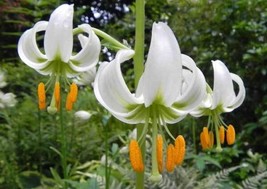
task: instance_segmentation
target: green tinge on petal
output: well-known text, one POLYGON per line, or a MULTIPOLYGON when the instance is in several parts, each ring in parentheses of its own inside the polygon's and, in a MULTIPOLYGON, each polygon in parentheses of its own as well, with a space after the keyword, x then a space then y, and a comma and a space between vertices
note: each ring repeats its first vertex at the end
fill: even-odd
POLYGON ((84 36, 83 34, 79 34, 78 37, 80 41, 82 48, 76 55, 70 57, 71 61, 69 62, 70 66, 74 71, 79 72, 83 72, 87 71, 92 68, 95 67, 99 60, 99 57, 101 49, 101 44, 99 39, 88 24, 83 24, 78 27, 82 32, 88 33, 88 37, 84 36))
POLYGON ((73 5, 63 4, 53 11, 53 12, 50 17, 48 25, 46 29, 45 35, 44 38, 44 47, 47 57, 50 61, 58 57, 64 62, 68 62, 69 59, 72 53, 73 43, 73 32, 72 34, 73 26, 73 5))

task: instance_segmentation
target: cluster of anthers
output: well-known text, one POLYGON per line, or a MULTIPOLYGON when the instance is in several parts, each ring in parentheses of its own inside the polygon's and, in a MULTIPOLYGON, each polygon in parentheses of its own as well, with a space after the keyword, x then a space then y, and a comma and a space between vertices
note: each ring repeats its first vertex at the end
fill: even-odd
MULTIPOLYGON (((173 171, 176 165, 177 166, 181 165, 184 159, 185 153, 185 148, 186 146, 184 138, 181 134, 175 140, 174 145, 170 143, 167 147, 166 151, 165 164, 164 163, 164 158, 163 151, 164 153, 163 143, 163 139, 162 135, 159 134, 157 137, 156 149, 157 153, 157 162, 158 172, 161 173, 163 172, 165 167, 167 172, 173 172, 173 171)), ((143 172, 144 170, 144 165, 141 150, 137 141, 138 140, 131 140, 129 146, 129 153, 131 165, 134 171, 139 172, 143 172)))
MULTIPOLYGON (((60 109, 61 95, 60 84, 57 80, 55 83, 54 90, 51 102, 47 109, 48 112, 53 114, 54 113, 58 112, 60 109)), ((76 102, 78 93, 78 88, 76 84, 74 83, 73 82, 70 86, 69 91, 67 95, 65 107, 67 111, 68 111, 72 110, 73 106, 74 103, 76 102)), ((45 85, 42 81, 38 86, 38 99, 39 109, 42 110, 46 109, 46 92, 45 85)))
MULTIPOLYGON (((224 144, 226 137, 226 141, 228 145, 230 145, 234 144, 235 140, 235 130, 233 126, 231 124, 227 126, 223 126, 217 127, 215 128, 215 132, 217 144, 224 144), (226 136, 225 134, 226 132, 226 136)), ((208 128, 209 127, 203 127, 203 129, 200 135, 200 139, 201 145, 203 150, 207 150, 213 148, 214 142, 214 135, 213 131, 209 131, 208 128)), ((217 145, 216 149, 217 151, 221 151, 221 146, 219 145, 217 145)))

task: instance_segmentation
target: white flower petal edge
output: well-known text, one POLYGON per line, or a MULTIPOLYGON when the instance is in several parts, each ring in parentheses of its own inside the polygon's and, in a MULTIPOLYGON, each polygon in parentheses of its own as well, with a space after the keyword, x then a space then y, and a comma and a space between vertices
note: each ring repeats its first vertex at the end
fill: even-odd
POLYGON ((145 64, 145 70, 139 82, 137 90, 137 96, 142 94, 144 98, 144 102, 146 107, 150 106, 154 101, 162 101, 161 103, 168 107, 174 102, 178 95, 182 80, 180 75, 182 68, 181 52, 177 41, 173 33, 166 23, 158 22, 160 23, 154 23, 152 29, 152 35, 151 42, 146 63, 145 64))
POLYGON ((71 55, 73 46, 73 32, 72 34, 73 26, 73 5, 63 4, 53 11, 53 12, 50 17, 46 30, 44 38, 44 47, 47 57, 49 61, 59 58, 64 62, 68 62, 69 59, 71 55))
POLYGON ((73 56, 70 57, 70 67, 74 70, 78 72, 81 72, 86 71, 92 68, 93 67, 95 67, 98 62, 99 58, 99 53, 101 49, 101 44, 99 39, 88 24, 83 24, 77 27, 79 27, 83 31, 88 34, 89 37, 81 36, 79 38, 82 47, 81 51, 77 54, 73 56))
POLYGON ((214 76, 213 95, 213 100, 212 109, 215 109, 218 105, 222 104, 226 107, 234 101, 235 97, 234 87, 233 84, 231 76, 229 71, 225 65, 224 63, 219 60, 215 60, 217 61, 212 61, 213 68, 214 72, 214 76))
MULTIPOLYGON (((142 102, 141 100, 133 96, 130 92, 123 78, 121 71, 120 64, 129 59, 134 55, 134 50, 121 50, 117 52, 115 59, 110 62, 105 62, 101 63, 96 76, 94 84, 94 92, 96 97, 101 104, 116 117, 121 120, 126 122, 124 117, 131 115, 128 108, 131 105, 141 104, 142 102)), ((128 121, 127 121, 129 123, 133 123, 128 121)))
POLYGON ((45 30, 48 24, 48 22, 44 21, 40 21, 35 24, 33 28, 28 30, 24 32, 19 40, 18 45, 18 53, 22 61, 27 65, 32 68, 37 70, 37 71, 42 69, 46 67, 49 63, 47 60, 47 58, 39 49, 36 42, 36 33, 45 30))
POLYGON ((227 107, 223 107, 224 111, 226 112, 230 112, 239 107, 243 102, 245 98, 246 93, 243 81, 242 80, 238 75, 231 73, 230 73, 232 80, 236 82, 238 84, 239 90, 238 94, 237 95, 231 104, 230 103, 227 107))

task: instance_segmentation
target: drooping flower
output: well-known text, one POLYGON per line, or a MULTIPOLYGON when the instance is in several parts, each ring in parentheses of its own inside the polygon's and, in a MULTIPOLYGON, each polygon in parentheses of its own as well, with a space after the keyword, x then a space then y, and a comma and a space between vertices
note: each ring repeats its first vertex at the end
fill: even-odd
MULTIPOLYGON (((157 159, 157 135, 163 133, 161 125, 170 135, 175 140, 167 128, 166 123, 175 123, 181 120, 194 108, 202 101, 205 93, 205 80, 203 74, 196 66, 194 61, 188 56, 181 53, 178 43, 171 29, 164 23, 153 23, 151 42, 146 63, 145 64, 145 69, 139 82, 136 93, 132 94, 129 90, 123 78, 120 66, 120 64, 128 60, 134 55, 134 51, 130 50, 122 50, 118 51, 115 59, 110 62, 105 62, 101 64, 98 70, 94 84, 94 90, 97 100, 118 119, 126 123, 131 124, 144 123, 144 133, 141 135, 144 136, 148 129, 146 128, 151 127, 152 133, 152 174, 150 178, 153 180, 159 180, 161 176, 158 169, 158 162, 164 161, 157 159)), ((133 151, 130 150, 130 156, 133 162, 140 162, 137 164, 134 163, 133 168, 136 167, 135 171, 143 171, 142 167, 139 152, 138 147, 132 144, 133 151)), ((174 153, 174 159, 178 157, 178 154, 175 154, 176 150, 174 150, 168 154, 174 153)), ((142 138, 137 139, 139 145, 142 138)))
MULTIPOLYGON (((73 24, 73 5, 63 4, 53 11, 48 22, 46 21, 38 21, 33 27, 24 32, 19 41, 18 46, 18 52, 21 59, 24 63, 38 72, 43 75, 48 75, 51 77, 47 84, 41 85, 40 90, 38 87, 38 92, 42 93, 42 95, 37 95, 43 97, 48 89, 45 89, 45 87, 49 88, 50 86, 54 86, 54 91, 48 111, 52 113, 57 111, 59 108, 60 92, 61 85, 64 83, 70 85, 67 78, 74 77, 95 67, 98 61, 100 52, 100 41, 88 24, 83 24, 78 26, 78 38, 81 44, 81 50, 75 54, 73 51, 73 37, 74 33, 73 24), (36 34, 44 31, 44 52, 38 48, 37 38, 36 34)), ((46 106, 45 99, 39 99, 39 108, 43 110, 46 106)), ((66 106, 70 108, 72 104, 68 100, 66 106)), ((69 92, 72 93, 71 86, 69 92)))
MULTIPOLYGON (((16 96, 15 94, 8 92, 10 93, 3 93, 1 90, 0 93, 0 109, 2 109, 8 107, 14 107, 16 104, 17 103, 16 96)), ((5 74, 4 72, 0 70, 0 88, 6 87, 7 83, 5 79, 5 74)))
POLYGON ((193 117, 207 116, 209 117, 207 127, 204 127, 200 135, 200 139, 203 150, 209 149, 213 147, 214 135, 215 132, 216 146, 216 151, 222 151, 221 144, 223 144, 225 140, 225 136, 228 144, 229 145, 233 144, 235 139, 235 131, 233 125, 228 125, 224 123, 221 117, 221 113, 230 112, 239 107, 243 102, 245 98, 245 88, 242 79, 237 75, 233 73, 230 73, 224 63, 218 60, 212 62, 214 73, 214 79, 213 90, 207 85, 206 96, 201 105, 191 112, 190 113, 193 117), (234 87, 234 81, 238 86, 238 93, 236 94, 234 87), (226 136, 224 135, 226 130, 226 136))

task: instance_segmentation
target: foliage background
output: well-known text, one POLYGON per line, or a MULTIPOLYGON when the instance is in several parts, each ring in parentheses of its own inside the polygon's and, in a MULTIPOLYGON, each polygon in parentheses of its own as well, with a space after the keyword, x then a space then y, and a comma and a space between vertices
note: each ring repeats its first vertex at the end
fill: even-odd
MULTIPOLYGON (((202 128, 206 123, 206 118, 196 119, 188 118, 180 123, 169 126, 173 133, 181 133, 186 136, 188 145, 187 156, 182 170, 176 174, 176 181, 181 171, 185 171, 198 181, 202 180, 223 170, 220 176, 224 176, 229 185, 237 187, 253 183, 245 179, 257 176, 265 179, 255 182, 257 188, 260 181, 263 188, 266 181, 266 174, 262 176, 261 173, 266 173, 267 87, 266 79, 267 69, 266 61, 267 57, 267 2, 263 0, 228 0, 224 1, 208 0, 172 0, 166 1, 146 0, 146 51, 149 45, 151 26, 154 21, 162 21, 167 22, 176 34, 182 52, 191 56, 196 62, 207 78, 211 86, 213 76, 211 64, 211 60, 219 59, 225 62, 231 72, 236 73, 243 79, 246 89, 246 98, 242 106, 230 114, 223 115, 225 122, 234 124, 237 134, 237 141, 234 146, 224 148, 223 152, 219 154, 212 152, 203 153, 200 149, 198 136, 202 128), (239 167, 233 171, 226 171, 230 168, 242 165, 246 163, 247 167, 239 167), (192 133, 196 134, 196 140, 192 133)), ((87 23, 102 30, 121 41, 126 39, 130 46, 134 47, 134 17, 135 9, 133 0, 105 0, 97 1, 73 0, 65 1, 53 0, 49 1, 39 0, 1 0, 0 6, 0 67, 6 74, 8 84, 2 91, 16 94, 18 102, 15 108, 0 109, 0 188, 36 188, 41 186, 45 188, 55 188, 61 184, 61 177, 59 157, 55 149, 59 149, 59 130, 58 117, 48 115, 44 112, 38 112, 36 100, 36 87, 39 82, 47 79, 29 68, 19 60, 16 48, 17 42, 22 32, 31 27, 39 20, 48 20, 51 12, 59 5, 65 3, 73 3, 75 6, 74 27, 82 23, 87 23)), ((108 148, 108 154, 113 163, 110 169, 110 185, 124 187, 134 185, 131 181, 133 174, 123 174, 131 172, 127 159, 127 155, 120 154, 119 150, 127 143, 127 136, 134 127, 121 123, 110 116, 97 102, 92 92, 91 86, 81 87, 78 104, 74 106, 76 110, 85 109, 94 114, 87 123, 78 124, 72 113, 66 113, 68 152, 68 162, 70 166, 69 179, 70 185, 76 188, 90 186, 101 187, 100 181, 107 182, 103 179, 96 181, 96 175, 104 177, 105 167, 100 161, 108 148), (105 146, 103 141, 107 141, 108 146, 105 146)), ((128 84, 133 90, 133 80, 132 61, 122 67, 128 84)), ((114 55, 112 49, 103 48, 104 55, 101 60, 111 59, 114 55)), ((165 187, 169 184, 167 180, 171 178, 168 174, 164 182, 165 187)), ((222 186, 227 186, 226 182, 222 182, 222 186)), ((190 181, 195 187, 197 183, 190 181)))

